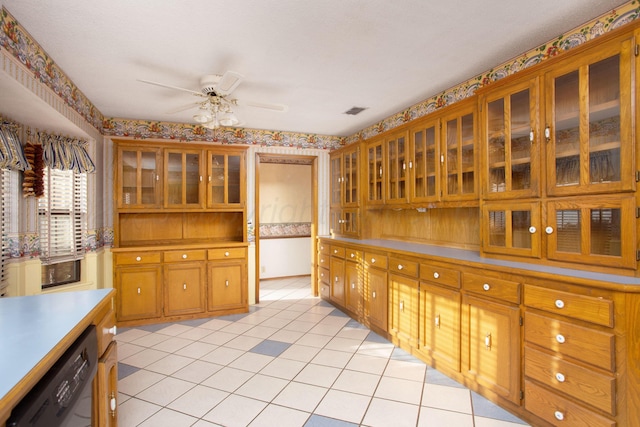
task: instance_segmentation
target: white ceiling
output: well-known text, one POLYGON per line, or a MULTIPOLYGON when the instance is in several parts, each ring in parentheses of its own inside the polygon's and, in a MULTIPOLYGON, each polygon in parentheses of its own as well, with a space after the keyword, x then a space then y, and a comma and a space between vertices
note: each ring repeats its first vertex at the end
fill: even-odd
MULTIPOLYGON (((138 78, 199 91, 200 76, 234 70, 246 78, 232 94, 241 101, 286 104, 289 111, 279 113, 253 107, 236 107, 242 127, 343 136, 349 136, 396 113, 475 76, 627 2, 623 0, 491 0, 470 2, 463 0, 198 0, 0 0, 3 4, 105 117, 193 123, 194 109, 172 114, 168 112, 198 100, 188 93, 140 83, 138 78), (343 113, 353 106, 368 108, 355 117, 343 113)), ((12 82, 0 77, 0 112, 18 120, 17 94, 3 87, 12 82)))

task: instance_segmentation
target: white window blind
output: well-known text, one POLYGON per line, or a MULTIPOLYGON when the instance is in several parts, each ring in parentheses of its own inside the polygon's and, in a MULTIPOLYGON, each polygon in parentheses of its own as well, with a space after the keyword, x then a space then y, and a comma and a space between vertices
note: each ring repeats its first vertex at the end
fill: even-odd
POLYGON ((84 255, 84 238, 86 229, 87 193, 86 174, 69 170, 65 171, 44 167, 44 196, 38 199, 39 229, 41 252, 40 258, 44 265, 81 259, 84 255))

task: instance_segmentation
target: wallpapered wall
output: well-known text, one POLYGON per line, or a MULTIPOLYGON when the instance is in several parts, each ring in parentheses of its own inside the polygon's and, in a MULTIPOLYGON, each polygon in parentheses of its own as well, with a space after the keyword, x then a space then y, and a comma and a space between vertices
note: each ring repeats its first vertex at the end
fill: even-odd
POLYGON ((323 149, 331 150, 360 140, 369 138, 470 96, 480 87, 536 64, 637 19, 640 13, 640 0, 633 0, 618 8, 562 35, 517 57, 445 91, 400 112, 353 135, 346 137, 239 128, 222 128, 215 133, 199 125, 165 122, 156 122, 104 117, 38 44, 3 6, 0 16, 0 45, 7 50, 34 74, 41 82, 49 87, 88 122, 106 136, 132 136, 136 138, 160 138, 181 141, 201 140, 208 141, 219 141, 224 143, 323 149))

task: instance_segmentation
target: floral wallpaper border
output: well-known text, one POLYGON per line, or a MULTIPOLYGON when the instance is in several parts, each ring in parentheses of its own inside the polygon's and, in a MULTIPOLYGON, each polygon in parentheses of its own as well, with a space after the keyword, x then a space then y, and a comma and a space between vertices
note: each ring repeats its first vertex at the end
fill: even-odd
POLYGON ((342 137, 278 131, 236 128, 223 128, 214 132, 199 125, 178 123, 111 118, 105 118, 54 62, 41 47, 3 6, 0 15, 0 44, 33 73, 38 80, 53 90, 65 103, 76 111, 105 136, 118 136, 138 138, 157 138, 181 141, 202 140, 227 144, 244 144, 324 149, 332 150, 363 139, 367 139, 473 95, 478 88, 536 64, 637 19, 640 14, 640 0, 633 0, 589 22, 490 70, 383 120, 348 137, 342 137))
MULTIPOLYGON (((24 234, 11 234, 6 236, 6 242, 10 259, 23 258, 36 258, 40 256, 40 241, 38 233, 28 233, 24 234)), ((88 230, 85 235, 85 252, 95 252, 99 249, 105 246, 110 246, 113 242, 113 230, 109 228, 94 230, 88 230)))
POLYGON ((260 238, 273 238, 306 237, 311 236, 311 223, 271 223, 267 224, 260 224, 259 228, 260 238))

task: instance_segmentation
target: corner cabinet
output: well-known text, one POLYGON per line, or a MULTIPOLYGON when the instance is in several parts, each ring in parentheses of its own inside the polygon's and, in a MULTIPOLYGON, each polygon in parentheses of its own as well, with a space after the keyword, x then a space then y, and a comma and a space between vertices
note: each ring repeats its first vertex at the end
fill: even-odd
POLYGON ((245 159, 245 148, 197 144, 116 140, 115 163, 114 262, 114 285, 117 290, 116 313, 118 324, 123 326, 170 321, 248 311, 247 290, 247 255, 245 159), (217 251, 234 255, 230 258, 212 256, 217 251), (226 283, 232 283, 230 292, 226 283), (227 277, 220 283, 219 277, 227 277))

